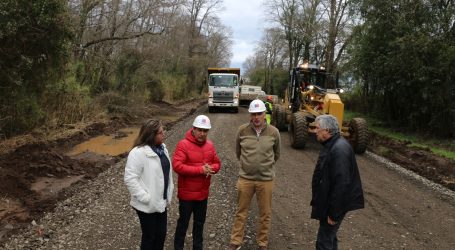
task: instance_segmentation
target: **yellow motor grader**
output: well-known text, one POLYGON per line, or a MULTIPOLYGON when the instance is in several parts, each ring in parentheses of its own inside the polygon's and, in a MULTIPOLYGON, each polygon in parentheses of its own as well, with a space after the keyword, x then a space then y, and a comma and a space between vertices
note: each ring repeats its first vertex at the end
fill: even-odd
POLYGON ((351 144, 356 153, 363 154, 366 150, 368 139, 368 133, 367 124, 365 120, 361 118, 354 118, 345 124, 343 121, 344 105, 339 95, 342 91, 338 86, 337 80, 333 80, 331 76, 326 71, 324 67, 312 64, 305 63, 291 70, 289 84, 286 90, 284 101, 282 105, 278 104, 274 105, 271 123, 279 129, 284 130, 288 129, 290 137, 291 146, 295 148, 304 148, 311 135, 316 133, 315 128, 315 118, 320 115, 326 114, 330 114, 336 117, 341 128, 341 135, 345 137, 351 144))

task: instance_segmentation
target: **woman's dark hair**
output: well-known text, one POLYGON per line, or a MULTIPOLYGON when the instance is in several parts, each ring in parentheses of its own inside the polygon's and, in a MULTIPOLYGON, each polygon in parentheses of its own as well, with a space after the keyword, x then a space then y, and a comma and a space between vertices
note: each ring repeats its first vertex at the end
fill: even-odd
POLYGON ((162 121, 155 119, 149 119, 142 125, 139 133, 137 138, 136 138, 134 143, 133 148, 137 146, 143 146, 147 145, 152 146, 154 145, 155 137, 158 131, 162 125, 162 121))

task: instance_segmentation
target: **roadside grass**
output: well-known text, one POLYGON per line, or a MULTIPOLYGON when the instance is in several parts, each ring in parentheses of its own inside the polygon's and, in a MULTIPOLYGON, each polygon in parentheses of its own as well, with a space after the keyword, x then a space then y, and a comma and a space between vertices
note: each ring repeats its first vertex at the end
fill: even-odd
POLYGON ((431 150, 435 154, 451 159, 455 160, 455 151, 453 151, 454 140, 434 139, 428 139, 423 136, 414 134, 399 132, 396 131, 383 125, 383 122, 377 119, 370 117, 366 116, 363 114, 355 112, 345 110, 344 116, 344 120, 348 121, 355 117, 361 117, 366 119, 369 129, 374 132, 383 136, 396 140, 407 141, 412 142, 407 146, 411 147, 422 148, 431 150))

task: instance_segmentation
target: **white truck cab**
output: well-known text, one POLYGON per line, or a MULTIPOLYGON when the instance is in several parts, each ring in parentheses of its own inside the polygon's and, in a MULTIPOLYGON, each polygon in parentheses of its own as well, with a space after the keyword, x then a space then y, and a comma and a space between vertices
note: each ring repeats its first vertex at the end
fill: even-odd
POLYGON ((208 106, 209 112, 213 112, 217 108, 226 108, 233 109, 237 114, 239 103, 239 92, 240 70, 239 68, 208 68, 208 92, 209 90, 208 106))

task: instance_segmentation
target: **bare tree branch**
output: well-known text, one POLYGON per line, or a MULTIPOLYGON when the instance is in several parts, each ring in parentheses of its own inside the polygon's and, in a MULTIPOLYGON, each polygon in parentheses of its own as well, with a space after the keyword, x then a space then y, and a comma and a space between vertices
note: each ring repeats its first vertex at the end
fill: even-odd
POLYGON ((109 41, 122 40, 127 40, 136 38, 141 37, 148 34, 153 35, 161 35, 164 31, 164 29, 159 32, 152 32, 148 31, 137 34, 132 35, 128 36, 118 37, 112 36, 114 37, 108 37, 102 38, 88 42, 83 45, 82 46, 83 49, 87 48, 95 44, 97 44, 109 41))

